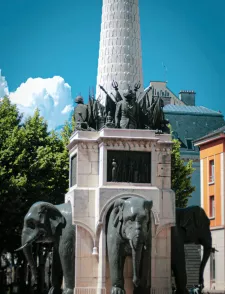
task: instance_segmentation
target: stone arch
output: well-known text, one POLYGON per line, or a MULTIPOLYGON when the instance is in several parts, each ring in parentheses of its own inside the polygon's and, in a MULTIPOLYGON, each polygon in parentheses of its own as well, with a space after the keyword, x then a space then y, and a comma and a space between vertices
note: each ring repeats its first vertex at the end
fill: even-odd
POLYGON ((93 241, 94 246, 95 244, 95 235, 91 228, 87 225, 80 221, 76 220, 73 221, 74 225, 81 227, 89 233, 93 241))
POLYGON ((161 226, 158 226, 156 231, 155 238, 159 237, 158 236, 162 231, 167 229, 176 225, 174 222, 170 222, 172 223, 168 223, 161 226))

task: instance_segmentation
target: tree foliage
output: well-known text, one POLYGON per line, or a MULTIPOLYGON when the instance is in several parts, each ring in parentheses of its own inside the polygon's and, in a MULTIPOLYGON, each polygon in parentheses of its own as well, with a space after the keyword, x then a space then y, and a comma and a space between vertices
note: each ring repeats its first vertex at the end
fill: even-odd
POLYGON ((37 201, 46 201, 55 204, 64 202, 64 196, 68 187, 68 173, 69 167, 68 152, 66 146, 66 139, 68 135, 64 129, 60 138, 55 132, 48 132, 48 125, 40 115, 37 109, 33 116, 28 118, 22 124, 22 117, 19 113, 15 105, 11 104, 9 99, 6 96, 0 104, 0 212, 1 216, 0 223, 0 232, 1 246, 7 247, 9 251, 11 246, 14 249, 20 245, 20 237, 23 219, 30 206, 37 201))
POLYGON ((184 160, 181 159, 180 150, 180 144, 179 140, 175 139, 173 139, 173 144, 171 158, 171 174, 172 182, 171 186, 175 193, 176 199, 176 207, 178 207, 182 208, 186 207, 188 203, 188 199, 190 198, 192 193, 195 191, 195 187, 191 185, 191 176, 194 170, 192 166, 192 161, 190 160, 185 164, 184 160))
POLYGON ((61 138, 64 144, 64 146, 67 146, 69 143, 69 139, 72 133, 75 128, 76 123, 75 122, 74 116, 72 116, 71 122, 66 121, 60 135, 61 135, 61 138))

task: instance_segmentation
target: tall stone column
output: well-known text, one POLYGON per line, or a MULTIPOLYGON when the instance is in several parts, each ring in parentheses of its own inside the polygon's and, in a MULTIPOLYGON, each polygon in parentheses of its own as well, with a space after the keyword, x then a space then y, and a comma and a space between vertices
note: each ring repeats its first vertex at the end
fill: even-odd
POLYGON ((102 13, 99 56, 98 63, 98 69, 96 93, 96 97, 101 99, 104 104, 104 94, 99 88, 99 84, 103 86, 110 95, 112 88, 111 84, 113 80, 117 81, 119 86, 119 90, 124 91, 127 87, 128 83, 132 85, 140 81, 141 83, 141 87, 139 91, 143 91, 142 63, 140 33, 140 25, 138 0, 103 0, 102 13))

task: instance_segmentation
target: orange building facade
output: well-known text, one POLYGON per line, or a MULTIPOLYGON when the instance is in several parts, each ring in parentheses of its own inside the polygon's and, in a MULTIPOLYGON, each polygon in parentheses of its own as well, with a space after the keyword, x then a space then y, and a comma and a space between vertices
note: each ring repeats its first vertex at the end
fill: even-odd
POLYGON ((195 141, 195 145, 200 147, 200 152, 201 195, 201 205, 207 214, 210 220, 210 227, 212 235, 212 242, 217 251, 211 254, 210 258, 206 266, 204 278, 205 280, 205 290, 225 290, 225 256, 224 252, 225 240, 225 187, 224 183, 225 181, 225 127, 223 127, 195 141))

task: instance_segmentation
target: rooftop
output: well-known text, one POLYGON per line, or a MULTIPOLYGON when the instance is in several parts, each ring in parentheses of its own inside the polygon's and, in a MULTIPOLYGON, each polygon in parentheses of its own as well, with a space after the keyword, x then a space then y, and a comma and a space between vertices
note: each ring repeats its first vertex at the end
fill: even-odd
POLYGON ((223 115, 223 114, 218 111, 215 111, 202 106, 191 106, 181 105, 177 105, 167 104, 163 109, 165 113, 173 113, 186 114, 203 115, 224 116, 223 115))
POLYGON ((224 135, 225 131, 225 126, 223 126, 219 128, 211 132, 210 132, 206 135, 194 141, 194 143, 201 143, 201 142, 206 140, 209 139, 214 139, 219 137, 217 136, 224 135))

